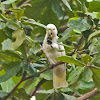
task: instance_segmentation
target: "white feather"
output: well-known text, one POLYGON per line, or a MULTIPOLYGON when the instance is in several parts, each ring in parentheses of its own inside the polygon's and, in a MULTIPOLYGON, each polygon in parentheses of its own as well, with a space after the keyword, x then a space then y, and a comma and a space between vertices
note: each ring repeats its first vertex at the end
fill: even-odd
MULTIPOLYGON (((57 59, 57 57, 62 56, 66 55, 65 54, 65 50, 63 45, 62 44, 61 42, 59 46, 59 44, 57 44, 57 39, 58 39, 57 35, 57 31, 56 26, 52 24, 48 24, 47 27, 48 31, 47 29, 46 33, 43 43, 43 50, 50 63, 51 64, 55 64, 59 62, 57 59), (51 35, 52 37, 52 41, 51 39, 52 44, 48 44, 47 40, 49 35, 51 35), (51 34, 52 32, 52 35, 51 34)), ((67 87, 66 76, 66 65, 64 64, 60 65, 59 65, 53 69, 53 85, 55 89, 62 87, 67 87)))

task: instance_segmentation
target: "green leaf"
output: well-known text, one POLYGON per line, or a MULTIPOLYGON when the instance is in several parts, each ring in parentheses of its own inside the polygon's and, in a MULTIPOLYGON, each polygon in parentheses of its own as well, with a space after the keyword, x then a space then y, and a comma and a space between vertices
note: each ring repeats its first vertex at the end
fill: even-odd
POLYGON ((45 72, 40 74, 40 77, 45 79, 48 80, 52 80, 53 79, 53 75, 52 70, 47 71, 45 72))
POLYGON ((41 87, 46 90, 52 89, 53 87, 53 81, 52 80, 48 80, 50 81, 45 81, 47 82, 43 83, 41 87))
POLYGON ((82 54, 81 57, 82 61, 86 64, 89 63, 89 62, 91 58, 88 54, 82 54))
POLYGON ((9 39, 7 39, 3 41, 2 44, 2 50, 11 50, 12 41, 9 39))
POLYGON ((6 81, 1 83, 2 90, 6 92, 10 92, 13 88, 15 85, 12 79, 10 79, 6 81))
POLYGON ((2 22, 0 22, 0 29, 2 29, 6 27, 6 24, 2 22))
POLYGON ((91 2, 89 2, 89 9, 88 7, 89 12, 99 12, 100 10, 99 11, 100 7, 100 1, 98 0, 94 0, 91 2))
POLYGON ((0 89, 0 99, 3 100, 1 98, 7 96, 9 94, 5 92, 1 90, 0 89))
POLYGON ((54 91, 54 89, 49 89, 51 90, 40 90, 36 92, 38 93, 48 94, 52 94, 54 91))
POLYGON ((93 33, 88 37, 88 41, 93 38, 96 37, 100 37, 100 30, 97 31, 93 33))
POLYGON ((53 0, 52 3, 52 8, 55 13, 56 13, 58 17, 62 17, 63 15, 63 11, 61 6, 57 0, 53 0))
POLYGON ((76 67, 69 75, 68 80, 67 80, 69 84, 72 84, 76 82, 80 76, 83 71, 84 71, 84 67, 76 67))
POLYGON ((21 27, 20 24, 16 21, 17 22, 10 20, 6 23, 6 25, 7 27, 13 30, 17 30, 22 28, 21 27))
POLYGON ((17 18, 20 22, 22 15, 23 17, 24 10, 22 9, 15 9, 11 10, 13 11, 16 17, 16 20, 17 18))
POLYGON ((76 97, 72 96, 62 93, 64 97, 68 100, 78 100, 76 97))
POLYGON ((90 49, 90 51, 89 55, 92 53, 95 46, 98 41, 96 38, 93 38, 90 49))
POLYGON ((67 39, 72 35, 70 34, 74 31, 72 30, 77 30, 78 32, 82 32, 90 29, 91 27, 91 20, 83 17, 78 18, 74 17, 72 18, 70 18, 68 23, 67 24, 67 25, 69 28, 65 30, 65 31, 62 35, 61 33, 62 36, 61 41, 63 41, 67 39))
POLYGON ((61 90, 62 92, 66 92, 71 93, 69 92, 74 92, 72 89, 68 88, 62 88, 61 90))
POLYGON ((51 95, 47 94, 37 94, 36 96, 36 100, 45 100, 51 95))
POLYGON ((62 0, 63 3, 68 7, 71 12, 72 10, 67 0, 62 0))
POLYGON ((92 78, 93 73, 92 72, 90 68, 85 68, 83 74, 83 78, 81 78, 85 81, 90 81, 92 78))
POLYGON ((36 20, 31 19, 25 20, 24 18, 23 23, 27 24, 36 25, 37 25, 46 29, 46 26, 40 23, 35 21, 36 20))
POLYGON ((0 82, 3 82, 9 79, 15 75, 19 72, 22 66, 23 65, 19 62, 10 62, 12 63, 4 64, 2 65, 5 67, 12 67, 8 70, 7 71, 4 75, 3 74, 0 78, 0 82))
POLYGON ((10 4, 18 0, 8 0, 1 3, 2 4, 10 4))
POLYGON ((0 51, 0 59, 4 62, 5 60, 6 64, 8 62, 20 61, 21 57, 21 54, 20 53, 15 51, 6 50, 4 51, 0 51))
POLYGON ((100 84, 99 86, 100 82, 100 70, 99 69, 91 68, 91 69, 93 73, 93 79, 96 87, 100 90, 100 84))
POLYGON ((15 42, 12 42, 12 49, 14 50, 18 48, 23 42, 25 39, 25 34, 24 30, 19 30, 21 29, 18 30, 13 32, 12 34, 12 38, 15 38, 16 39, 15 42))
POLYGON ((30 97, 23 88, 19 88, 21 89, 17 89, 16 93, 15 91, 13 95, 19 100, 30 100, 30 97))
POLYGON ((82 80, 83 81, 80 81, 79 89, 86 90, 86 89, 90 89, 90 90, 94 88, 94 84, 93 81, 91 81, 87 82, 82 80))
POLYGON ((68 63, 77 65, 78 66, 84 66, 84 64, 78 60, 73 58, 74 57, 68 56, 63 56, 56 58, 60 61, 68 63))

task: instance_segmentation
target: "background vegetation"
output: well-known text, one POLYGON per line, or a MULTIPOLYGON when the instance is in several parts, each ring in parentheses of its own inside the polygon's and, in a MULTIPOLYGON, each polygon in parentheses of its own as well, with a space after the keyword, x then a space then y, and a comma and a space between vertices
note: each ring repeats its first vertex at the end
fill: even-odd
POLYGON ((89 97, 89 100, 99 100, 100 98, 99 90, 100 88, 100 30, 100 0, 93 0, 92 2, 88 2, 85 0, 1 0, 0 7, 0 100, 30 100, 30 97, 34 95, 36 96, 36 100, 85 100, 89 97), (50 66, 41 48, 42 43, 46 32, 45 31, 46 25, 50 23, 56 24, 59 34, 59 40, 58 42, 62 41, 66 51, 66 56, 57 58, 59 61, 67 63, 66 69, 67 71, 67 80, 70 86, 66 88, 59 88, 55 94, 52 84, 52 69, 57 66, 57 64, 50 66))

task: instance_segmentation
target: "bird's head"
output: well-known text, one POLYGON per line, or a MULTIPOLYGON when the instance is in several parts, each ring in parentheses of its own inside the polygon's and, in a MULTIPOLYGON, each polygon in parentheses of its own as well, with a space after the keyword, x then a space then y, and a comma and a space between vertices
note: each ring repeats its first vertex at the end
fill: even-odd
POLYGON ((57 29, 55 25, 53 24, 48 24, 47 27, 46 33, 49 35, 47 36, 51 36, 53 38, 57 36, 57 29))
POLYGON ((58 37, 57 36, 57 32, 58 34, 56 26, 53 24, 48 24, 47 27, 46 32, 47 36, 47 40, 48 44, 50 44, 54 41, 56 41, 58 37))

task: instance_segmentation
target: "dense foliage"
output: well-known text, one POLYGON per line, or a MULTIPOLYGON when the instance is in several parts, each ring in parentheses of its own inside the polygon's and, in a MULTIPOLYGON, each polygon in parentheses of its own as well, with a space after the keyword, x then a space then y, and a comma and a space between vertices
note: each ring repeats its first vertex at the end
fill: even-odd
MULTIPOLYGON (((30 96, 36 95, 36 100, 75 100, 79 97, 88 92, 96 88, 100 89, 100 32, 100 0, 93 0, 92 2, 88 2, 85 0, 29 0, 1 0, 0 7, 0 100, 30 100, 30 96), (67 82, 69 83, 69 87, 63 88, 58 89, 55 94, 52 84, 52 67, 48 68, 50 65, 43 52, 41 47, 46 31, 46 24, 52 23, 56 25, 59 32, 59 39, 58 43, 62 41, 66 51, 66 56, 62 56, 58 58, 58 60, 67 63, 66 69, 67 71, 67 82)), ((100 100, 100 95, 97 95, 88 100, 100 100)))

